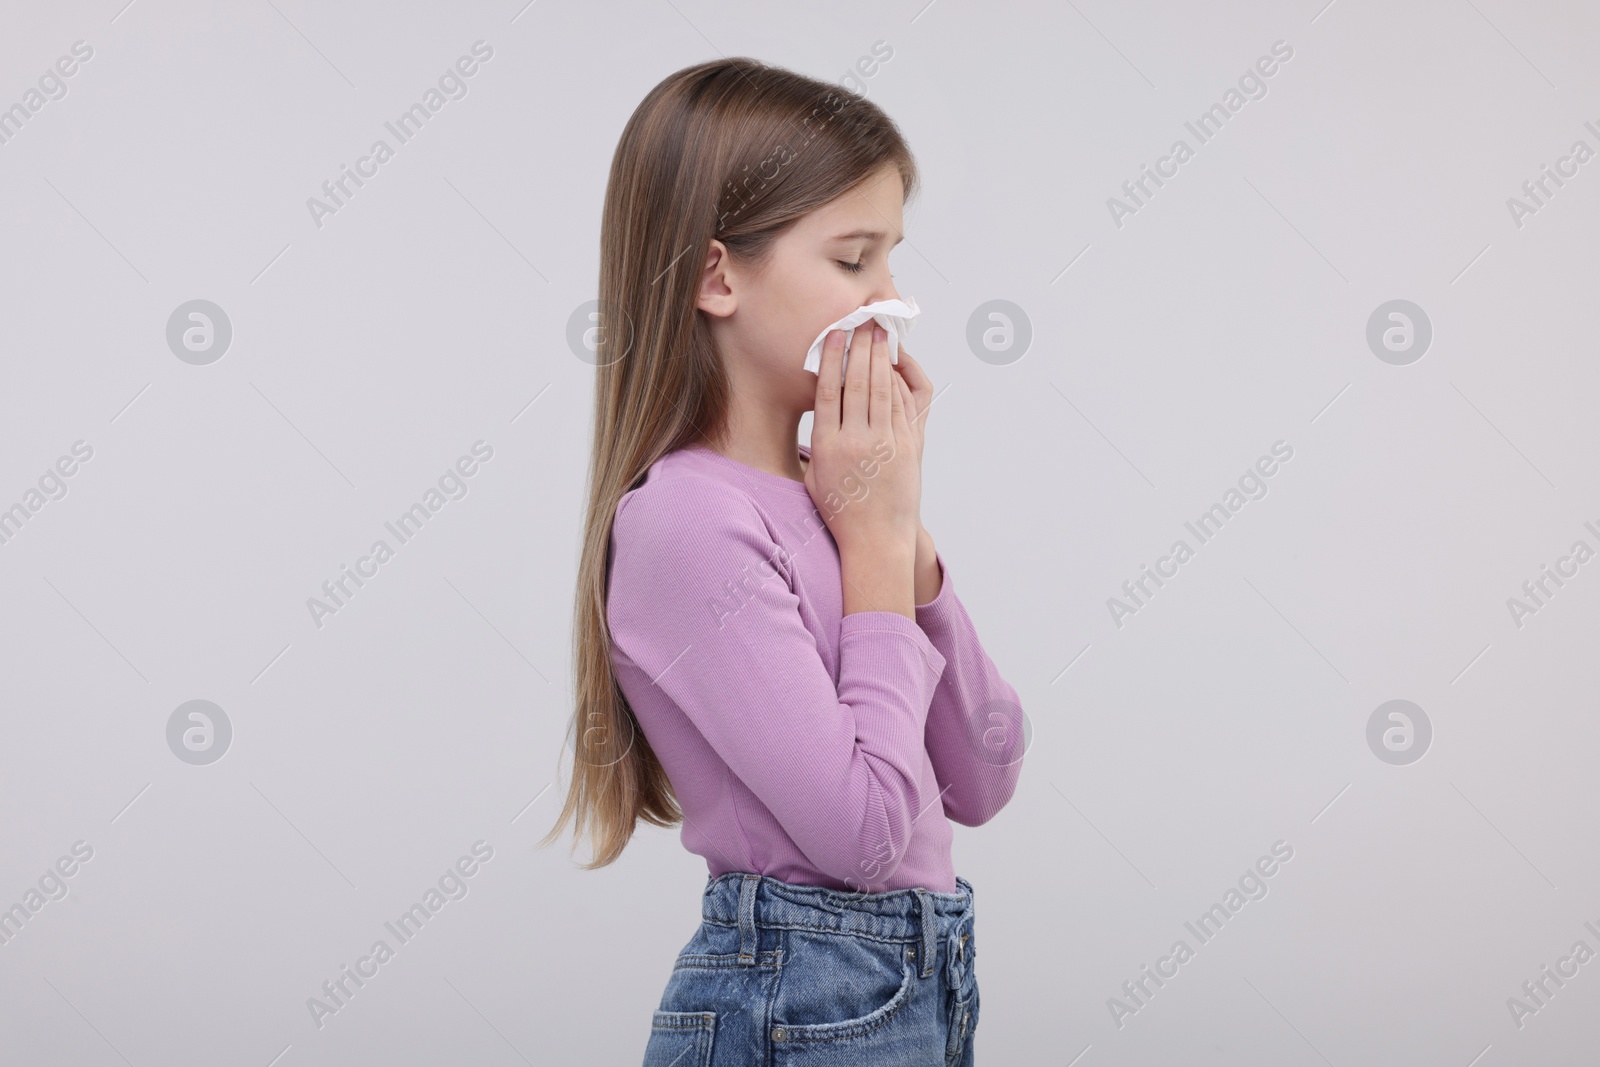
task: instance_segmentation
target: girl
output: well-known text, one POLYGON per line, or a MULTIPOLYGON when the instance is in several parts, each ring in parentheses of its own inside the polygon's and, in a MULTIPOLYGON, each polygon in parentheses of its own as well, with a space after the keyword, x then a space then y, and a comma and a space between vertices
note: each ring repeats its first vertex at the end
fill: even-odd
POLYGON ((860 327, 846 361, 842 331, 831 331, 817 375, 803 368, 808 347, 824 327, 868 302, 899 298, 886 263, 918 181, 913 159, 895 124, 874 103, 781 68, 738 57, 689 66, 651 89, 625 126, 612 163, 602 219, 598 369, 588 511, 576 602, 574 761, 567 799, 547 844, 571 818, 596 841, 593 869, 616 860, 639 821, 682 827, 682 844, 709 864, 699 926, 675 960, 647 1040, 645 1065, 972 1065, 979 1010, 972 884, 952 871, 951 821, 978 827, 1010 801, 1021 769, 1023 716, 1015 693, 985 653, 919 514, 924 425, 933 387, 905 349, 891 365, 881 327, 860 327), (804 411, 814 410, 811 447, 796 443, 804 411))

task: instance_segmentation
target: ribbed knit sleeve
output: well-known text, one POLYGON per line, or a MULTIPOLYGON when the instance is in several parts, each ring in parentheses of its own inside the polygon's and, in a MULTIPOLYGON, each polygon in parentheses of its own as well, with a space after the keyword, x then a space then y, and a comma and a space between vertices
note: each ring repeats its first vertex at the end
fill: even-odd
POLYGON ((848 885, 883 882, 904 858, 916 817, 936 796, 922 794, 927 714, 946 660, 913 619, 891 612, 859 612, 842 617, 836 684, 803 622, 791 581, 791 560, 746 494, 713 478, 688 476, 645 482, 625 498, 614 521, 607 619, 613 643, 690 719, 729 768, 767 807, 795 844, 819 870, 848 885))
POLYGON ((917 623, 947 662, 930 704, 925 741, 942 792, 944 811, 952 821, 969 826, 983 825, 1011 800, 1021 771, 1024 749, 1022 709, 1015 689, 1003 679, 981 645, 973 623, 957 596, 943 558, 934 550, 942 575, 942 586, 932 602, 915 607, 917 623))

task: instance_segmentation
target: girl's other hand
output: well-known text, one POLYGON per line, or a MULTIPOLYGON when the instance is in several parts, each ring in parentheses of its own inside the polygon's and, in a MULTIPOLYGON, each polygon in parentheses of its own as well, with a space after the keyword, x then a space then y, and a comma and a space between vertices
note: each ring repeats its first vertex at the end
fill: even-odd
POLYGON ((910 430, 914 440, 914 448, 920 469, 924 448, 927 415, 934 393, 933 385, 917 361, 909 356, 902 341, 899 351, 899 363, 892 365, 897 374, 910 430))

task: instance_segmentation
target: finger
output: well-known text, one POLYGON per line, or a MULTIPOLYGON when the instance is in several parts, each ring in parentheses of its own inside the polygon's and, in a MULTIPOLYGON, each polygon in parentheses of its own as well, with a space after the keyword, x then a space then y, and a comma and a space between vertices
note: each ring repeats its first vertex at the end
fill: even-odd
POLYGON ((893 383, 897 391, 909 401, 912 396, 911 390, 903 374, 899 372, 899 368, 897 365, 891 367, 892 372, 890 376, 893 383))
POLYGON ((841 420, 841 373, 844 349, 844 331, 831 330, 825 340, 820 360, 814 410, 813 432, 822 434, 825 439, 838 431, 841 420))
POLYGON ((911 388, 902 376, 896 375, 895 380, 898 391, 902 399, 902 406, 905 411, 908 424, 915 430, 920 409, 911 388))
POLYGON ((920 363, 910 356, 902 345, 900 352, 900 361, 896 368, 908 386, 915 401, 915 407, 911 418, 916 419, 921 417, 930 407, 934 391, 933 384, 924 371, 920 363))
POLYGON ((925 389, 931 390, 932 384, 920 363, 908 353, 902 342, 899 352, 900 359, 897 368, 915 392, 925 389))
POLYGON ((885 368, 892 395, 890 420, 896 448, 914 441, 916 432, 911 423, 918 413, 908 385, 900 374, 890 373, 894 367, 888 363, 887 344, 885 343, 881 361, 885 368))
POLYGON ((875 325, 872 334, 872 395, 875 407, 875 417, 883 420, 874 423, 874 430, 880 427, 893 437, 895 448, 910 439, 910 414, 899 389, 899 374, 894 373, 894 365, 890 361, 890 343, 887 330, 875 325))
POLYGON ((871 370, 870 341, 874 324, 870 321, 864 325, 855 327, 849 345, 849 358, 845 359, 841 419, 841 426, 862 428, 868 425, 870 420, 870 374, 871 370))
POLYGON ((871 400, 872 408, 868 424, 875 429, 894 432, 896 408, 900 406, 900 396, 894 386, 894 376, 888 351, 887 334, 883 327, 872 322, 871 365, 871 400))

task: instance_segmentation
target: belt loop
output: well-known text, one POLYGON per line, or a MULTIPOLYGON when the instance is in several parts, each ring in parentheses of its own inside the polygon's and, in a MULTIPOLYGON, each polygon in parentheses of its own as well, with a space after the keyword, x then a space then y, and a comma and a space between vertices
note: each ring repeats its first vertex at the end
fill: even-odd
POLYGON ((933 974, 936 953, 937 917, 934 903, 925 890, 919 887, 913 887, 920 906, 920 930, 922 937, 922 965, 921 976, 925 978, 933 974))
POLYGON ((739 918, 740 942, 739 963, 753 965, 756 961, 756 954, 759 944, 755 918, 756 891, 762 876, 758 874, 747 874, 743 875, 739 905, 739 918))

